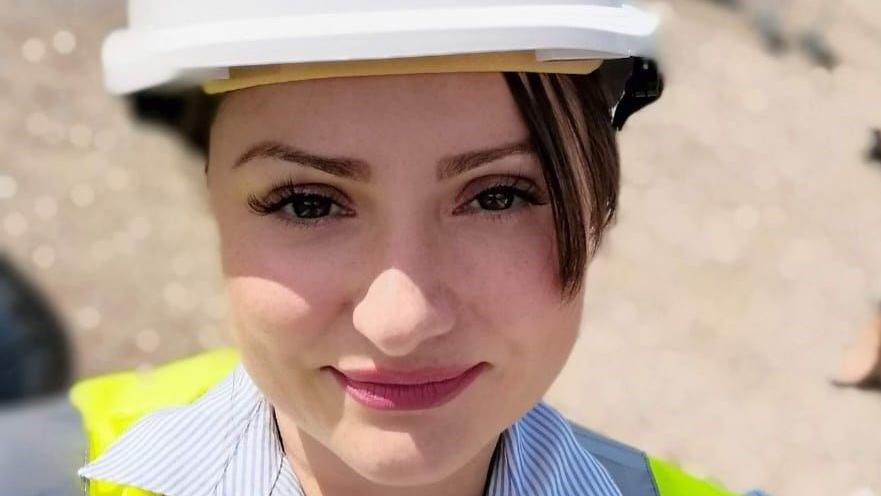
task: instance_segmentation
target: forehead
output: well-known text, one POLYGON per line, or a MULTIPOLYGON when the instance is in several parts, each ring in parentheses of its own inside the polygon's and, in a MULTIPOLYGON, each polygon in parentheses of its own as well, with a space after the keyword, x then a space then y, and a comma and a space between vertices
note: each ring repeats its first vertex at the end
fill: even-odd
POLYGON ((325 79, 269 85, 239 90, 227 95, 216 120, 214 134, 222 134, 221 139, 212 139, 212 153, 234 152, 236 148, 255 141, 274 139, 309 148, 310 152, 336 154, 350 151, 363 153, 380 152, 379 148, 446 154, 525 138, 529 134, 501 73, 457 73, 449 74, 376 76, 325 79))

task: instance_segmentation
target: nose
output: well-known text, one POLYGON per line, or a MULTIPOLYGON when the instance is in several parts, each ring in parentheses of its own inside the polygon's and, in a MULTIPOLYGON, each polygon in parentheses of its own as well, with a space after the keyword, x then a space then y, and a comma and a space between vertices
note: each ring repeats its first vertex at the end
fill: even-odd
POLYGON ((353 321, 355 329, 366 337, 386 355, 398 357, 410 354, 429 339, 447 333, 452 329, 455 319, 448 299, 442 294, 430 294, 403 271, 397 268, 388 268, 379 274, 371 283, 365 295, 357 304, 353 312, 353 321))

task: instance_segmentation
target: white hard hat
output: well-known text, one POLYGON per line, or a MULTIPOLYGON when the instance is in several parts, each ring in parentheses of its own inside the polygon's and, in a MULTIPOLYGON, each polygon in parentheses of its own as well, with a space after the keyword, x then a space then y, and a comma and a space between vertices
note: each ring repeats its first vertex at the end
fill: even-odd
POLYGON ((529 53, 539 62, 549 61, 615 59, 647 54, 658 21, 654 15, 617 0, 251 0, 128 0, 129 27, 112 33, 105 42, 103 52, 105 82, 110 92, 124 94, 172 83, 197 84, 205 80, 229 78, 229 69, 267 65, 380 60, 472 54, 529 53))

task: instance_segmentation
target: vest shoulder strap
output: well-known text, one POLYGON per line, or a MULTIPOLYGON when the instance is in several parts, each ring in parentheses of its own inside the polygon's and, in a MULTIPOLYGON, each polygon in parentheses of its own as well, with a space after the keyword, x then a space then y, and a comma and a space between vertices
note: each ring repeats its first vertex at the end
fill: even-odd
POLYGON ((633 496, 734 496, 734 493, 729 492, 714 484, 692 476, 671 463, 649 456, 637 449, 592 431, 570 421, 576 437, 584 448, 597 458, 609 473, 624 495, 633 496))

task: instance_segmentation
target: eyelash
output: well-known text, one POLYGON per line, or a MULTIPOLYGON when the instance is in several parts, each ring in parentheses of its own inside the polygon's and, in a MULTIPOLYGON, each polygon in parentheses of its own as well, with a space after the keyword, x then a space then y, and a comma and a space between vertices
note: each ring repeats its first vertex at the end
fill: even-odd
MULTIPOLYGON (((525 202, 531 206, 538 206, 548 204, 544 194, 532 180, 521 176, 496 176, 477 181, 467 188, 462 196, 466 197, 468 201, 463 201, 453 211, 454 215, 468 214, 465 210, 473 203, 479 201, 480 195, 493 191, 511 193, 518 199, 525 202), (466 191, 476 190, 473 194, 466 191)), ((471 209, 478 210, 477 214, 488 216, 495 219, 499 219, 510 215, 512 210, 520 207, 512 207, 500 210, 483 209, 479 207, 470 207, 471 209)))
MULTIPOLYGON (((342 214, 323 216, 311 219, 298 217, 294 215, 281 215, 282 220, 301 227, 314 227, 335 217, 355 217, 355 212, 348 206, 349 200, 335 188, 319 184, 295 184, 292 180, 288 179, 274 186, 261 198, 253 194, 248 196, 247 203, 251 211, 258 215, 264 216, 277 213, 303 195, 312 195, 325 198, 332 203, 331 208, 337 207, 343 210, 342 214)), ((548 204, 545 195, 533 181, 521 176, 498 176, 486 178, 474 182, 466 188, 457 201, 458 206, 452 211, 453 215, 467 215, 469 209, 478 211, 475 215, 483 215, 497 220, 511 215, 511 211, 522 207, 511 207, 499 210, 483 209, 479 207, 468 207, 479 200, 480 195, 492 191, 509 193, 531 206, 539 206, 548 204), (472 195, 467 190, 476 190, 472 195), (466 198, 463 202, 462 197, 466 198)))
MULTIPOLYGON (((259 215, 264 216, 277 213, 290 204, 301 195, 312 195, 330 200, 332 204, 331 208, 336 207, 344 210, 344 213, 337 216, 348 217, 356 216, 354 211, 346 205, 350 202, 344 195, 334 188, 319 184, 295 184, 290 178, 272 187, 261 199, 253 194, 248 196, 247 203, 251 211, 259 215)), ((312 219, 306 219, 288 215, 281 215, 282 220, 300 227, 314 227, 328 220, 330 215, 312 219)))

